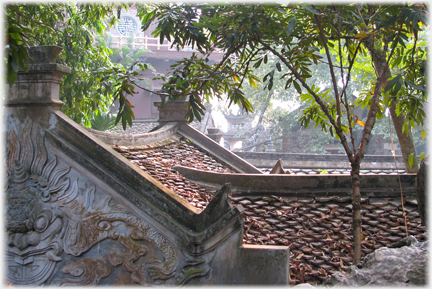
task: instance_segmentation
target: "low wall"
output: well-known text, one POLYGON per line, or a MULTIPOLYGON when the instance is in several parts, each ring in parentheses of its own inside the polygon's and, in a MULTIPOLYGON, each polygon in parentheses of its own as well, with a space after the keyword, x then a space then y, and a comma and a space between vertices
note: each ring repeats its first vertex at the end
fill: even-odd
MULTIPOLYGON (((280 158, 284 168, 310 168, 333 169, 350 169, 350 164, 346 155, 342 154, 308 154, 286 153, 240 152, 234 152, 235 154, 244 159, 256 167, 261 168, 272 168, 280 158)), ((394 158, 393 156, 375 155, 365 155, 361 167, 363 169, 396 169, 394 158)), ((403 161, 402 156, 396 156, 397 163, 396 164, 398 169, 404 169, 405 167, 403 161)))
MULTIPOLYGON (((250 174, 244 175, 223 173, 207 172, 182 166, 174 166, 173 169, 179 172, 187 178, 203 185, 218 187, 226 183, 230 183, 234 195, 255 195, 302 196, 312 197, 315 196, 332 196, 336 195, 345 196, 352 196, 352 183, 350 175, 309 175, 301 176, 281 174, 250 174)), ((416 196, 416 174, 403 174, 401 175, 362 175, 360 179, 362 195, 370 197, 394 197, 400 195, 401 185, 405 196, 416 196)))

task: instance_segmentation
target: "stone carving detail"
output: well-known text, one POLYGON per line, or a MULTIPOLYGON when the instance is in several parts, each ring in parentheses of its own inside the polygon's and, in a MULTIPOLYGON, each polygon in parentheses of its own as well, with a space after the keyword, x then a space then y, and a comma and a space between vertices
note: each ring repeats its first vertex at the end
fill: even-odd
POLYGON ((7 150, 6 154, 8 170, 7 181, 7 223, 8 245, 6 254, 7 258, 7 279, 15 285, 40 285, 47 281, 67 254, 71 258, 80 256, 105 240, 113 240, 122 247, 112 248, 100 258, 82 258, 66 263, 62 269, 63 273, 72 275, 77 278, 55 279, 51 285, 95 285, 111 274, 111 266, 121 266, 131 274, 131 280, 141 285, 156 284, 183 284, 194 278, 208 274, 209 268, 199 259, 179 260, 173 244, 152 227, 136 216, 88 181, 85 177, 68 165, 61 167, 57 156, 47 152, 43 130, 33 128, 32 122, 27 122, 19 135, 12 130, 7 133, 7 150))
POLYGON ((60 286, 83 285, 98 285, 101 279, 110 275, 111 269, 103 258, 84 258, 71 262, 67 263, 62 269, 62 273, 67 273, 80 278, 74 279, 58 279, 54 281, 52 285, 60 286))
POLYGON ((54 171, 57 161, 56 157, 47 162, 47 152, 44 146, 41 146, 42 139, 40 130, 34 133, 29 125, 25 125, 21 135, 26 136, 25 141, 21 142, 13 131, 8 134, 7 157, 8 172, 7 179, 7 204, 6 225, 8 236, 8 246, 6 257, 8 261, 7 270, 7 277, 13 283, 19 285, 38 285, 43 283, 52 273, 56 267, 56 263, 62 260, 60 256, 63 252, 63 246, 61 240, 65 234, 66 216, 57 204, 50 200, 60 197, 68 185, 68 181, 62 178, 68 173, 69 168, 62 169, 54 171), (30 140, 34 138, 35 144, 30 140), (36 151, 34 147, 40 147, 36 151))

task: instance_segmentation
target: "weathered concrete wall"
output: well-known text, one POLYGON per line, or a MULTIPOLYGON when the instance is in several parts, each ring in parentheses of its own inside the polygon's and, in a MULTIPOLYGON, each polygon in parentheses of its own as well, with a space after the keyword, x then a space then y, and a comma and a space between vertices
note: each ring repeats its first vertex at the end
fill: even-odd
MULTIPOLYGON (((234 153, 256 167, 261 168, 272 168, 280 158, 285 169, 286 168, 312 168, 335 169, 350 169, 350 164, 345 154, 336 155, 334 154, 309 154, 287 153, 271 153, 249 152, 236 152, 234 153)), ((366 155, 362 162, 362 169, 395 169, 394 157, 390 156, 366 155)), ((397 156, 397 169, 405 169, 402 156, 397 156)))
POLYGON ((422 160, 421 165, 419 171, 417 175, 416 184, 416 188, 419 212, 423 223, 426 227, 428 224, 428 219, 427 206, 429 197, 428 196, 428 192, 429 182, 430 178, 428 177, 429 171, 429 157, 427 156, 422 160))
MULTIPOLYGON (((61 104, 58 97, 59 86, 63 76, 70 71, 67 67, 54 63, 54 58, 36 61, 27 72, 20 72, 16 83, 9 89, 6 104, 6 210, 6 256, 5 269, 6 279, 15 285, 120 285, 133 284, 148 285, 221 284, 244 283, 252 273, 254 279, 273 284, 288 284, 288 248, 283 246, 278 250, 262 251, 257 263, 262 264, 260 272, 244 269, 250 265, 247 258, 231 258, 255 253, 254 249, 242 246, 243 225, 242 206, 233 208, 228 198, 230 186, 223 186, 203 212, 198 215, 195 208, 151 177, 137 168, 88 131, 72 121, 57 109, 61 104)), ((52 54, 39 47, 39 54, 52 54)))

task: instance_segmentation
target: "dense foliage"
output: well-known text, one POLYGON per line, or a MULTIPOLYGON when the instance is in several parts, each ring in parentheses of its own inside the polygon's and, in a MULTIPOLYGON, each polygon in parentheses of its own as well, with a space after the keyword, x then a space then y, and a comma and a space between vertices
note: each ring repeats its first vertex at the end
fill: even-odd
MULTIPOLYGON (((120 102, 118 122, 121 118, 124 128, 128 122, 130 126, 134 115, 127 97, 133 95, 134 85, 140 78, 133 66, 138 66, 142 69, 149 68, 142 63, 133 63, 126 67, 113 62, 110 58, 113 52, 110 48, 99 44, 94 37, 103 35, 119 18, 121 9, 129 9, 127 4, 107 4, 71 3, 48 3, 35 5, 22 3, 14 4, 10 3, 6 5, 7 20, 6 43, 7 50, 6 59, 8 72, 7 79, 9 85, 13 85, 19 69, 27 70, 32 61, 28 55, 27 50, 28 46, 49 45, 58 45, 64 48, 57 61, 72 68, 71 74, 66 76, 62 85, 60 94, 61 100, 65 103, 62 107, 62 111, 77 122, 89 126, 93 115, 107 111, 117 98, 120 102)), ((147 6, 141 5, 141 9, 145 10, 147 6)))

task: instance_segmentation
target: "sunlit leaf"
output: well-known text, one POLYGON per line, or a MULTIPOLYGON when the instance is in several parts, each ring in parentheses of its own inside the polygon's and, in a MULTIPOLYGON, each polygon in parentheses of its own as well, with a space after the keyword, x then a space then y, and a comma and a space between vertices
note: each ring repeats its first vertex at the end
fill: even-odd
POLYGON ((420 163, 424 158, 426 156, 425 153, 426 152, 421 152, 419 158, 420 163))
POLYGON ((366 124, 362 121, 358 120, 356 120, 356 124, 357 123, 362 126, 364 127, 365 125, 366 124))
POLYGON ((423 141, 425 140, 426 136, 426 131, 425 130, 421 130, 421 137, 423 141))
POLYGON ((414 153, 411 153, 408 158, 408 163, 411 168, 413 167, 414 157, 414 153))
POLYGON ((258 88, 257 84, 256 83, 253 78, 249 78, 250 84, 252 86, 256 88, 258 88))

